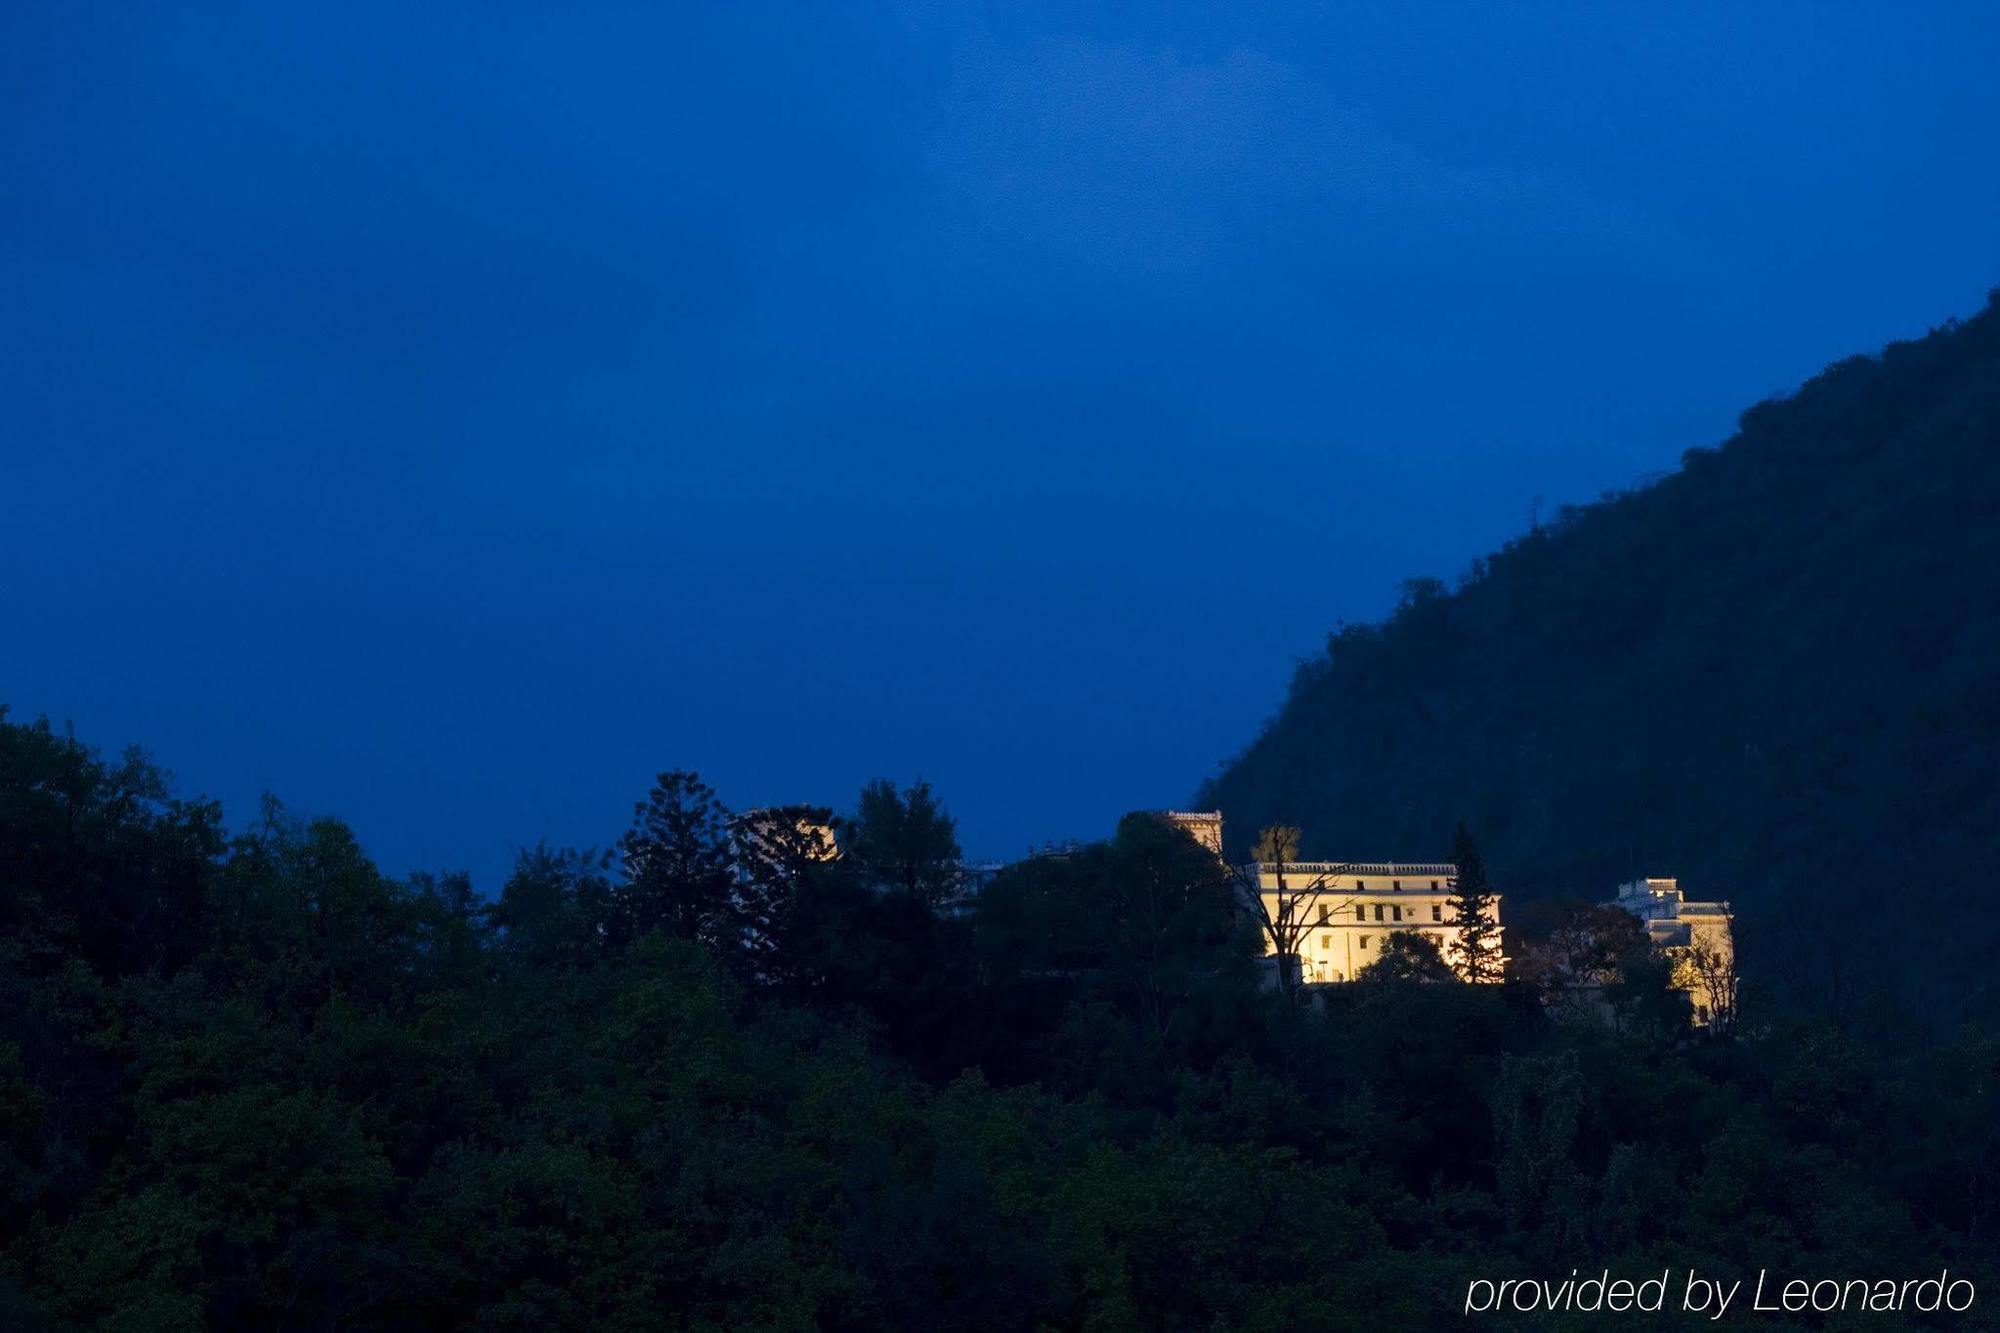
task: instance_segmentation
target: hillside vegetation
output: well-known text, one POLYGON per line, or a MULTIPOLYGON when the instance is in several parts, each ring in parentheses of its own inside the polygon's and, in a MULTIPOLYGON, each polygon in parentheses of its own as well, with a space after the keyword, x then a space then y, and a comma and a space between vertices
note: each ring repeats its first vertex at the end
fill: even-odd
POLYGON ((1721 447, 1689 450, 1679 470, 1650 486, 1570 509, 1474 565, 1453 591, 1434 579, 1413 580, 1387 622, 1338 629, 1322 655, 1301 665, 1278 714, 1198 797, 1226 812, 1235 839, 1276 821, 1303 826, 1307 854, 1357 858, 1436 856, 1456 818, 1470 821, 1511 901, 1607 895, 1614 884, 1641 874, 1679 874, 1690 894, 1736 904, 1749 974, 1777 996, 1849 1018, 1893 1004, 1945 1024, 2000 1008, 1990 936, 1971 923, 2000 848, 2000 292, 1976 317, 1832 366, 1789 397, 1753 406, 1721 447))
MULTIPOLYGON (((232 837, 212 803, 182 800, 141 756, 108 760, 47 726, 0 720, 0 1327, 10 1330, 1295 1329, 1459 1328, 1471 1280, 1592 1267, 1641 1278, 1688 1266, 1709 1274, 1959 1275, 1992 1289, 2000 1184, 2000 1041, 1972 1028, 1932 1042, 1753 1014, 1737 1038, 1687 1031, 1656 967, 1637 957, 1616 986, 1617 1026, 1552 1022, 1531 984, 1477 985, 1382 968, 1305 1006, 1262 987, 1212 857, 1154 816, 1129 816, 1109 841, 1010 866, 964 915, 938 909, 938 872, 957 858, 949 818, 926 792, 864 791, 834 861, 776 816, 734 821, 693 774, 664 773, 619 844, 624 874, 591 853, 532 848, 491 902, 458 875, 383 876, 336 819, 296 820, 274 803, 232 837)), ((1596 1328, 1532 1315, 1496 1326, 1596 1328)))

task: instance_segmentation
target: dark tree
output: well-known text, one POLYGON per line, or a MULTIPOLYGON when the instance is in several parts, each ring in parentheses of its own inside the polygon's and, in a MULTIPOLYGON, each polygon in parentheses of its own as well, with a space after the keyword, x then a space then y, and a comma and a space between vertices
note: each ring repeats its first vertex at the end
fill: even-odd
POLYGON ((938 906, 958 890, 962 856, 955 834, 955 821, 937 800, 929 784, 921 780, 901 793, 891 781, 877 778, 862 789, 856 814, 845 826, 845 853, 852 858, 865 884, 882 891, 901 891, 932 907, 938 906))
POLYGON ((481 903, 467 871, 444 873, 417 872, 409 880, 418 946, 429 981, 440 986, 468 985, 479 978, 484 968, 486 937, 492 926, 489 910, 481 903))
POLYGON ((1457 974, 1445 958, 1436 940, 1424 932, 1403 930, 1388 934, 1376 961, 1362 971, 1359 979, 1366 982, 1432 982, 1458 980, 1457 974))
POLYGON ((169 799, 166 776, 135 747, 111 764, 65 731, 57 733, 45 718, 23 725, 6 722, 7 707, 0 705, 0 818, 11 835, 0 843, 0 938, 20 949, 35 969, 52 966, 71 950, 100 975, 114 976, 151 967, 170 971, 191 959, 202 885, 224 848, 220 809, 212 803, 169 799))
POLYGON ((1451 859, 1455 868, 1449 902, 1459 935, 1448 953, 1452 964, 1460 976, 1469 982, 1498 981, 1503 971, 1500 928, 1496 920, 1496 897, 1487 879, 1481 854, 1463 821, 1454 830, 1451 859))
POLYGON ((720 950, 729 950, 736 942, 731 816, 710 788, 694 772, 675 770, 661 773, 646 802, 635 806, 635 822, 620 843, 625 879, 616 898, 610 924, 611 944, 625 944, 654 929, 702 942, 720 950))
POLYGON ((504 885, 498 902, 489 911, 489 923, 500 932, 501 955, 519 967, 576 967, 588 963, 602 951, 614 889, 605 873, 608 857, 596 852, 555 849, 539 844, 518 854, 514 871, 504 885))
POLYGON ((1093 920, 1106 948, 1106 976, 1148 1040, 1159 1044, 1183 1035, 1177 1030, 1192 994, 1242 952, 1232 951, 1234 919, 1227 885, 1218 881, 1214 856, 1179 828, 1150 812, 1126 815, 1109 849, 1101 888, 1080 915, 1093 920))
POLYGON ((1566 994, 1599 991, 1616 981, 1629 961, 1652 950, 1641 920, 1613 904, 1570 901, 1527 905, 1519 915, 1522 919, 1509 927, 1514 975, 1534 990, 1546 1004, 1559 1003, 1566 994))
POLYGON ((774 982, 785 972, 810 966, 810 951, 797 939, 808 900, 823 881, 845 870, 838 866, 831 811, 822 807, 793 805, 755 810, 736 818, 732 828, 736 882, 733 901, 741 928, 741 967, 753 981, 774 982))

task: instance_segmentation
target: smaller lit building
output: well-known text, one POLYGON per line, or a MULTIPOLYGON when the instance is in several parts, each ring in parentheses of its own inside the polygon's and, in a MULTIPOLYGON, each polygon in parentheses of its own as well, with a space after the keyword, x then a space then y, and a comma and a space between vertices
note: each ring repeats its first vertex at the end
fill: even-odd
POLYGON ((1187 831, 1196 842, 1211 852, 1220 860, 1223 856, 1223 817, 1220 811, 1200 812, 1176 811, 1160 811, 1162 817, 1174 825, 1187 831))
POLYGON ((1733 1014, 1736 1002, 1732 915, 1728 901, 1692 902, 1685 899, 1676 878, 1653 877, 1620 885, 1611 904, 1640 919, 1652 944, 1674 960, 1674 986, 1690 995, 1695 1023, 1702 1025, 1733 1014))

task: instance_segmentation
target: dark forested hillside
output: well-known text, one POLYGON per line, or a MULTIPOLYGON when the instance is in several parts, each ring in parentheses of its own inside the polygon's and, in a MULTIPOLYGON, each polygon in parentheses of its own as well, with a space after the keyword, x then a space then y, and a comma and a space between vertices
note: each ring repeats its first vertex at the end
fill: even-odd
POLYGON ((1645 488, 1570 510, 1474 565, 1456 589, 1416 579, 1385 624, 1342 628, 1296 675, 1288 698, 1264 732, 1201 793, 1240 838, 1273 821, 1302 825, 1307 853, 1355 857, 1436 856, 1455 818, 1473 823, 1499 885, 1519 902, 1542 896, 1600 896, 1633 874, 1680 874, 1690 894, 1736 903, 1749 973, 1776 993, 1850 1012, 1891 997, 1944 1021, 2000 1008, 1987 933, 1963 927, 2000 857, 2000 292, 1977 317, 1834 365, 1789 397, 1753 406, 1720 448, 1689 450, 1678 472, 1645 488))
MULTIPOLYGON (((293 818, 275 801, 233 836, 214 803, 184 800, 142 754, 110 760, 43 722, 16 724, 0 710, 0 1330, 180 1330, 1463 1329, 1476 1284, 1525 1273, 1855 1275, 1891 1294, 1821 1327, 1994 1327, 1985 1309, 1942 1323, 1896 1301, 1897 1280, 1951 1275, 1990 1293, 2000 1272, 2000 1041, 1973 1025, 1937 1038, 1750 1007, 1742 1023, 1691 1031, 1668 969, 1635 928, 1588 943, 1600 1006, 1569 1007, 1563 973, 1523 967, 1503 985, 1472 985, 1413 946, 1312 997, 1259 984, 1258 940, 1214 857, 1166 819, 1134 813, 1107 840, 1016 862, 967 904, 938 897, 959 854, 950 816, 927 789, 870 784, 850 819, 802 806, 733 815, 694 773, 663 772, 610 857, 535 845, 489 901, 462 874, 384 876, 339 820, 293 818)), ((1596 1315, 1549 1317, 1517 1296, 1495 1327, 1594 1329, 1596 1315)))

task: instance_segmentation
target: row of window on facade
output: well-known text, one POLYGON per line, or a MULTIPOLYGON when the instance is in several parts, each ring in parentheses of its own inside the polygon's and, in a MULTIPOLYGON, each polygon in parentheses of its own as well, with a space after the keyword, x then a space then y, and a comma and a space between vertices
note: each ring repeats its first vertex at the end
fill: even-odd
MULTIPOLYGON (((1359 892, 1371 892, 1365 878, 1356 878, 1354 882, 1354 891, 1359 892)), ((1436 878, 1428 881, 1429 891, 1438 892, 1444 891, 1442 882, 1436 878)), ((1400 892, 1405 890, 1401 879, 1392 879, 1389 891, 1400 892)), ((1337 886, 1329 880, 1324 882, 1329 892, 1337 886)), ((1422 892, 1413 888, 1413 892, 1422 892)), ((1378 887, 1374 892, 1381 892, 1378 887)))
MULTIPOLYGON (((1336 937, 1330 934, 1321 937, 1322 948, 1330 953, 1334 950, 1336 937)), ((1364 951, 1370 947, 1372 936, 1364 934, 1359 937, 1358 948, 1364 951)), ((1428 937, 1434 939, 1439 938, 1434 934, 1429 934, 1428 937)))
MULTIPOLYGON (((1399 904, 1378 904, 1374 905, 1374 920, 1378 922, 1387 921, 1401 922, 1405 919, 1403 906, 1399 904), (1390 914, 1385 917, 1385 910, 1390 914)), ((1318 919, 1316 924, 1329 924, 1339 913, 1338 908, 1323 904, 1318 906, 1318 919)), ((1431 921, 1440 923, 1444 921, 1442 904, 1431 904, 1431 921)), ((1367 920, 1367 904, 1355 904, 1354 909, 1354 919, 1358 922, 1367 920)), ((1417 920, 1413 906, 1409 920, 1417 920)))

